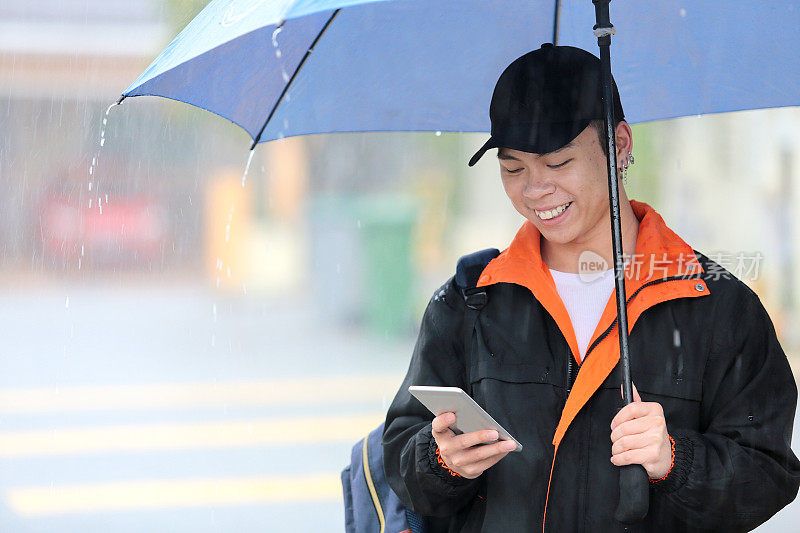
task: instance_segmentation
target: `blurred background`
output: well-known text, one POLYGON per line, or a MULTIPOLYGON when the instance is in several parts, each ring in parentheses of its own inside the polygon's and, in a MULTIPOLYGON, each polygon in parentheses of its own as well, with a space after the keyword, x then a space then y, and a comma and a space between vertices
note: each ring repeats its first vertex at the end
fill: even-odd
MULTIPOLYGON (((205 3, 185 0, 4 0, 0 5, 0 317, 3 325, 0 382, 0 531, 341 531, 344 523, 339 472, 349 463, 351 446, 380 422, 406 370, 423 310, 433 292, 453 273, 459 256, 486 247, 506 248, 522 221, 503 193, 494 152, 471 169, 466 163, 488 134, 435 132, 311 135, 260 144, 244 177, 250 139, 241 129, 205 111, 159 98, 132 98, 106 112, 107 108, 205 3)), ((794 205, 800 194, 800 108, 786 108, 677 119, 634 126, 635 159, 627 185, 629 196, 652 204, 683 239, 730 269, 760 294, 797 376, 800 224, 794 205)), ((760 528, 764 531, 791 531, 800 513, 797 502, 760 528)))

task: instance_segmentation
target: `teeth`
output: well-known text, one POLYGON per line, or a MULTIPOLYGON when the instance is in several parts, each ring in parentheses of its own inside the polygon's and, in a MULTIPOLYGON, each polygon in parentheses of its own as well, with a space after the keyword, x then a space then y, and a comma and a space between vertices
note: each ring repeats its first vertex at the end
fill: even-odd
POLYGON ((535 211, 541 219, 546 220, 553 218, 563 212, 568 206, 572 202, 568 202, 554 209, 547 211, 535 211))

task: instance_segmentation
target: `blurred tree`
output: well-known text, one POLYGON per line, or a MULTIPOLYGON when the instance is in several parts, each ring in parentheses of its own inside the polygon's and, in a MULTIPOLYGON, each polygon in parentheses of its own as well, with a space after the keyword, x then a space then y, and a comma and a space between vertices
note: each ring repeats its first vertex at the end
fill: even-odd
POLYGON ((660 183, 662 177, 660 171, 662 162, 658 156, 662 153, 654 147, 654 140, 658 137, 660 130, 660 122, 636 124, 632 126, 634 141, 633 153, 635 158, 635 164, 628 169, 628 183, 624 186, 629 198, 645 202, 657 208, 659 200, 660 183))
POLYGON ((167 23, 172 34, 175 35, 193 19, 209 2, 206 0, 165 0, 165 22, 167 23))

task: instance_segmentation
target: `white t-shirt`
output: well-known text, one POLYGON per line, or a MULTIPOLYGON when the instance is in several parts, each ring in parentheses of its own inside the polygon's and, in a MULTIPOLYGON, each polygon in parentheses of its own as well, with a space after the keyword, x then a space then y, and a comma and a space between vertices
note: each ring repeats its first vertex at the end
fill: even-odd
POLYGON ((582 280, 579 273, 569 273, 550 269, 557 291, 563 302, 569 315, 576 335, 580 358, 583 360, 590 341, 610 297, 613 293, 615 284, 613 267, 590 281, 582 280))

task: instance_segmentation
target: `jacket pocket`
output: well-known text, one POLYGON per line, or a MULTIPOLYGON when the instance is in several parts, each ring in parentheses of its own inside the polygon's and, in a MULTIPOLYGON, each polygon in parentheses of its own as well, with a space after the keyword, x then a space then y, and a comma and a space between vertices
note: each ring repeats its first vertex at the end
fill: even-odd
POLYGON ((468 379, 472 385, 486 379, 510 383, 532 383, 562 385, 556 378, 552 356, 547 350, 541 347, 536 349, 529 343, 519 343, 508 337, 496 328, 483 327, 483 335, 479 329, 479 324, 472 345, 468 379))
POLYGON ((661 396, 695 401, 699 402, 702 398, 702 382, 698 379, 683 377, 677 377, 667 374, 656 374, 641 372, 631 377, 639 392, 661 396))
MULTIPOLYGON (((645 371, 640 369, 632 368, 631 373, 632 380, 637 390, 641 394, 644 401, 648 401, 647 396, 658 396, 699 402, 702 398, 702 382, 698 377, 678 376, 668 372, 658 373, 645 371)), ((620 390, 621 381, 621 371, 618 364, 603 384, 603 388, 620 390)))
POLYGON ((556 384, 551 366, 544 362, 515 363, 505 362, 498 360, 481 359, 472 366, 470 374, 470 381, 474 384, 486 378, 510 383, 527 383, 556 384))

